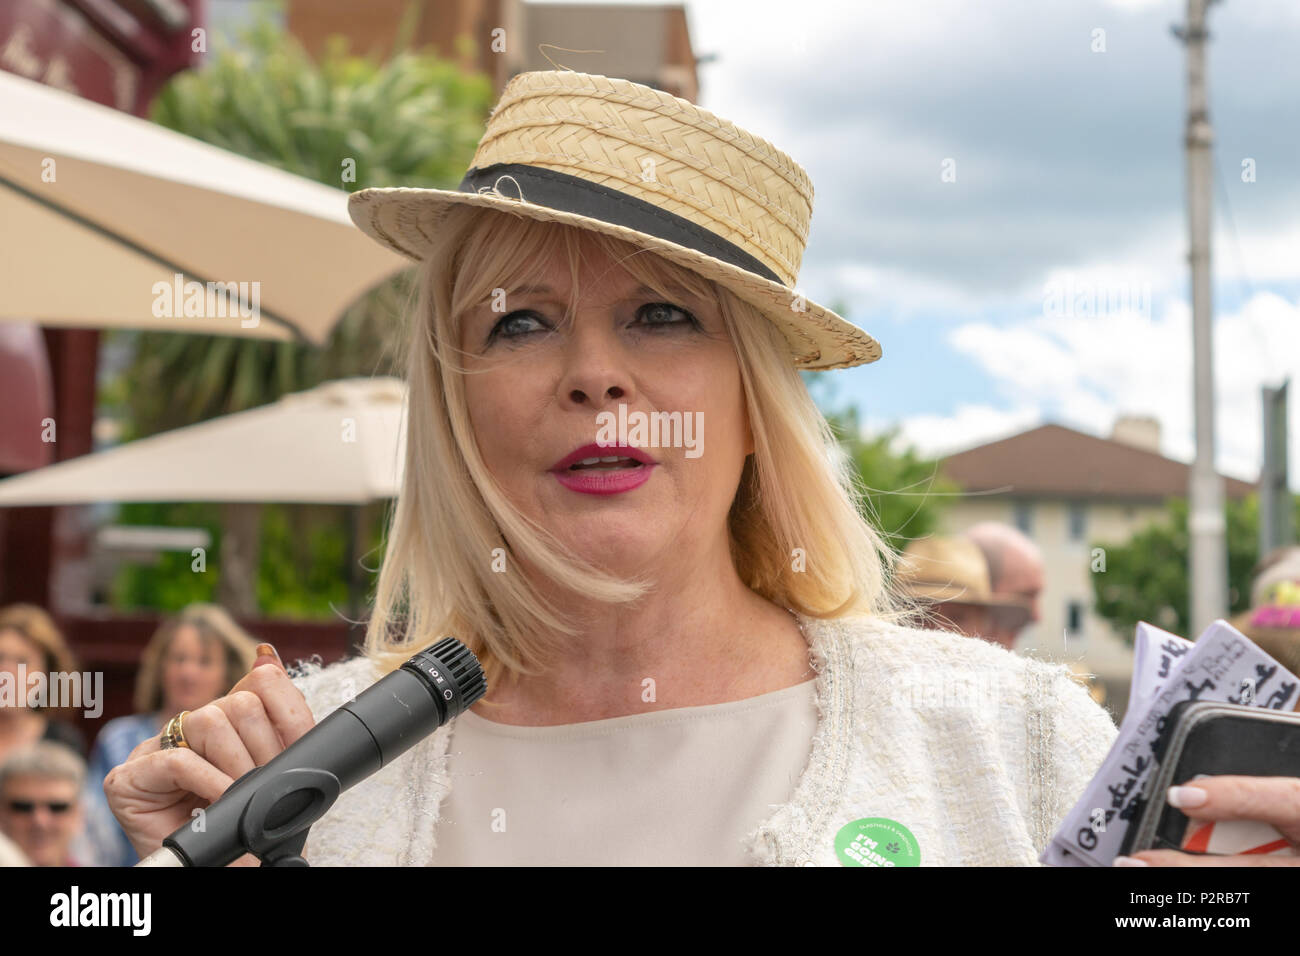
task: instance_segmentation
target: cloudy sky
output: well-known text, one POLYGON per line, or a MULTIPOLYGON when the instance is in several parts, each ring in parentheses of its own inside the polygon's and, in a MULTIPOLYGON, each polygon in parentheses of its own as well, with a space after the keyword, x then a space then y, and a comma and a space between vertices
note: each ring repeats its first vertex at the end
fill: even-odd
MULTIPOLYGON (((1194 454, 1184 164, 1185 50, 1169 29, 1187 15, 1184 0, 685 0, 694 49, 717 58, 702 66, 700 104, 775 142, 809 170, 817 191, 813 227, 799 288, 814 301, 837 308, 882 341, 883 359, 869 366, 832 373, 838 402, 857 404, 871 432, 898 424, 903 440, 932 455, 968 447, 1050 421, 1105 436, 1119 413, 1154 415, 1161 423, 1163 453, 1189 462, 1194 454)), ((1210 114, 1216 137, 1213 248, 1217 453, 1220 470, 1252 481, 1258 477, 1261 442, 1260 386, 1293 377, 1300 392, 1300 4, 1293 0, 1225 0, 1210 7, 1210 114)), ((1291 400, 1291 487, 1300 485, 1300 401, 1291 400)), ((218 0, 214 14, 240 4, 218 0)))
MULTIPOLYGON (((1163 452, 1189 461, 1193 453, 1190 323, 1184 200, 1184 49, 1169 30, 1186 16, 1182 0, 824 2, 820 0, 692 0, 687 6, 696 52, 718 56, 702 68, 701 104, 778 143, 809 170, 817 190, 812 233, 800 285, 813 300, 846 308, 848 317, 881 340, 884 358, 872 365, 835 373, 840 401, 858 404, 872 430, 898 423, 905 438, 931 453, 963 448, 1050 421, 1106 436, 1117 413, 1151 414, 1161 421, 1163 452), (953 160, 955 182, 941 181, 944 160, 953 160)), ((1258 476, 1261 436, 1259 387, 1300 375, 1300 5, 1290 0, 1227 0, 1210 8, 1210 111, 1215 130, 1214 278, 1218 463, 1225 472, 1252 480, 1258 476), (1246 160, 1253 160, 1255 182, 1242 182, 1246 160)), ((1300 470, 1300 404, 1291 401, 1292 487, 1300 470)))

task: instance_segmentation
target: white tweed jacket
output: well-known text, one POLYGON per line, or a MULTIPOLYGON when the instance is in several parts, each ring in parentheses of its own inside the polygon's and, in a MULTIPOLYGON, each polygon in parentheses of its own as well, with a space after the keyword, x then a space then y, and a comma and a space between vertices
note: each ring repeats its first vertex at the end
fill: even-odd
MULTIPOLYGON (((1063 667, 1020 656, 985 641, 938 631, 903 627, 864 617, 827 621, 800 616, 817 674, 815 689, 819 717, 808 764, 791 798, 745 838, 746 854, 754 865, 838 865, 835 836, 846 823, 879 816, 902 824, 915 836, 923 866, 1037 865, 1037 858, 1102 761, 1118 731, 1112 721, 1063 667)), ((454 720, 343 795, 310 833, 304 854, 313 866, 437 866, 435 830, 441 803, 451 786, 444 766, 454 720)), ((318 721, 377 678, 369 659, 356 658, 328 666, 301 664, 291 672, 318 721)))

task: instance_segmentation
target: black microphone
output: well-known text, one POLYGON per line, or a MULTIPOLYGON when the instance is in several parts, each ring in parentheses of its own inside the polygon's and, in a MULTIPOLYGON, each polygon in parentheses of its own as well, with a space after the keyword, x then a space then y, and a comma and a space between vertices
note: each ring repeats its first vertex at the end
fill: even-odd
POLYGON ((225 866, 251 852, 268 865, 307 865, 301 856, 308 828, 325 814, 341 793, 397 758, 486 694, 486 681, 476 656, 457 639, 446 636, 331 713, 272 760, 239 778, 195 820, 182 826, 136 866, 225 866))

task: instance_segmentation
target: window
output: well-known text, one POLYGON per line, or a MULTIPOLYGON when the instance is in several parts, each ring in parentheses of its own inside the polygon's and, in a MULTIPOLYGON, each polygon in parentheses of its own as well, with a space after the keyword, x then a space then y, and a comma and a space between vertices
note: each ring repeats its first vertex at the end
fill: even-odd
POLYGON ((1022 532, 1027 535, 1032 535, 1032 508, 1029 502, 1021 501, 1015 502, 1015 525, 1022 532))
POLYGON ((1083 542, 1086 532, 1086 519, 1087 515, 1085 502, 1080 501, 1072 501, 1069 505, 1069 536, 1071 541, 1083 542))
POLYGON ((1080 633, 1082 629, 1083 607, 1081 602, 1072 601, 1067 604, 1067 624, 1069 633, 1074 634, 1080 633))

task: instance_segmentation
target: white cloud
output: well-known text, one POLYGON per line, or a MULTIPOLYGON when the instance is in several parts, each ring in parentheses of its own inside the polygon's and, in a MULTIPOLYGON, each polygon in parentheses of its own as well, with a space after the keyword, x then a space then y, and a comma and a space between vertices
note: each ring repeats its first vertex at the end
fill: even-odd
MULTIPOLYGON (((1192 362, 1190 308, 1177 301, 1156 318, 1127 310, 1094 316, 1041 316, 1000 328, 986 323, 965 323, 951 332, 948 343, 983 368, 1011 404, 1009 410, 990 405, 962 406, 951 416, 925 415, 904 419, 903 430, 931 449, 940 446, 943 435, 976 435, 1027 418, 1028 410, 1041 410, 1041 417, 1104 436, 1121 413, 1152 414, 1161 424, 1163 453, 1187 461, 1194 455, 1191 371, 1192 362)), ((1236 312, 1219 316, 1214 329, 1217 464, 1225 473, 1251 481, 1258 476, 1262 439, 1260 386, 1277 384, 1288 375, 1300 386, 1300 302, 1288 302, 1273 294, 1261 292, 1236 312)), ((1300 415, 1291 414, 1290 470, 1300 476, 1300 415)))

